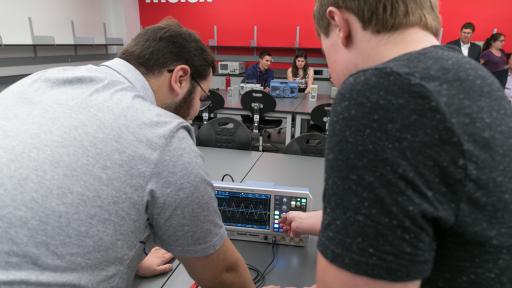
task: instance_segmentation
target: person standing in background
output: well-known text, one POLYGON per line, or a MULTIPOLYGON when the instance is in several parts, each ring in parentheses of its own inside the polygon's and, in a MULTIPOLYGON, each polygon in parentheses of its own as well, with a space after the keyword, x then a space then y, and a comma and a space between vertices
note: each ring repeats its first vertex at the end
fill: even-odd
POLYGON ((508 67, 507 62, 506 55, 503 49, 505 38, 504 34, 500 33, 494 33, 486 40, 483 46, 483 51, 480 58, 481 64, 491 72, 498 80, 503 87, 507 86, 506 85, 508 74, 508 67))
POLYGON ((471 38, 475 31, 475 26, 472 22, 467 22, 462 25, 460 32, 460 38, 450 42, 446 45, 452 45, 458 47, 460 52, 464 55, 478 62, 480 59, 481 50, 482 50, 481 46, 473 42, 471 42, 471 38))
POLYGON ((270 92, 270 83, 274 78, 274 73, 270 68, 272 61, 272 54, 267 51, 261 51, 259 55, 259 59, 257 63, 251 66, 245 73, 245 79, 246 83, 250 83, 259 84, 263 87, 266 92, 270 92))
POLYGON ((307 54, 303 51, 299 51, 294 57, 292 65, 287 71, 287 80, 292 81, 298 81, 299 92, 309 93, 314 80, 314 73, 313 68, 309 67, 307 60, 307 54))
POLYGON ((508 99, 512 102, 512 56, 511 56, 508 61, 509 65, 507 81, 505 88, 505 93, 508 99))

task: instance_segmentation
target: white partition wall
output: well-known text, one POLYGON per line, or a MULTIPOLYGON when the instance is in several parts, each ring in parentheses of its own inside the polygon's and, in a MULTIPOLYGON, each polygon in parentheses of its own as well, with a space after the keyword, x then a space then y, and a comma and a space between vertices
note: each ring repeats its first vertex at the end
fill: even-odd
POLYGON ((137 0, 22 0, 18 1, 12 0, 0 0, 0 35, 2 35, 3 44, 33 44, 29 27, 28 17, 31 17, 34 28, 34 34, 54 36, 56 44, 66 44, 73 43, 73 38, 70 21, 74 21, 76 33, 85 36, 94 37, 95 43, 104 43, 103 23, 105 23, 110 37, 119 37, 129 41, 137 32, 140 26, 137 0))
POLYGON ((2 40, 0 47, 0 76, 27 74, 51 67, 66 65, 81 65, 87 63, 98 63, 113 57, 122 47, 121 43, 127 44, 140 30, 140 20, 137 0, 0 0, 0 33, 2 40), (105 43, 110 44, 115 44, 118 46, 100 46, 105 43), (64 45, 80 44, 80 47, 64 45))

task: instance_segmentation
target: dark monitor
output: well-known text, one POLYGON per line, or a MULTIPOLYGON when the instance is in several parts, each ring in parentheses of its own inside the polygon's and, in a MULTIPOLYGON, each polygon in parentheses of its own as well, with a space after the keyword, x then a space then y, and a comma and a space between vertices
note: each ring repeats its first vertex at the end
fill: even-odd
POLYGON ((215 194, 218 201, 218 206, 222 216, 223 222, 225 226, 240 227, 268 230, 270 229, 270 206, 271 194, 265 194, 245 193, 228 191, 216 190, 215 194))

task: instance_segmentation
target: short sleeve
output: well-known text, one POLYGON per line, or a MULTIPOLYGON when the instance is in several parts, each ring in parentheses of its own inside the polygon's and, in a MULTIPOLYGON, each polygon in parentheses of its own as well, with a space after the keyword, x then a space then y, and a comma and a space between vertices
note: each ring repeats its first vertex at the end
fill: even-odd
POLYGON ((480 54, 480 59, 485 62, 490 60, 490 53, 489 55, 490 51, 488 50, 485 51, 480 54))
POLYGON ((464 175, 461 163, 463 157, 460 143, 438 103, 434 101, 425 87, 392 71, 381 68, 361 72, 352 76, 344 83, 331 112, 326 158, 326 173, 324 196, 324 214, 318 247, 321 254, 334 265, 359 275, 390 281, 411 281, 425 278, 430 273, 435 256, 436 247, 435 232, 454 223, 457 199, 464 175))
POLYGON ((227 235, 218 209, 213 187, 205 171, 202 156, 195 145, 192 138, 185 129, 179 128, 170 138, 167 144, 160 153, 158 163, 155 167, 152 179, 148 187, 147 211, 151 228, 155 239, 155 243, 170 251, 177 256, 189 256, 193 257, 209 255, 219 248, 227 235))

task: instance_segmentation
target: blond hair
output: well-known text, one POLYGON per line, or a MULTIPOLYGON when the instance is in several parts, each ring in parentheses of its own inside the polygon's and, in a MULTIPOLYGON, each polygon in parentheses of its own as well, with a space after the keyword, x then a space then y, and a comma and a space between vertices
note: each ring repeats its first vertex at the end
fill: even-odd
POLYGON ((329 7, 345 10, 353 15, 361 22, 363 29, 377 34, 394 32, 406 28, 419 27, 429 32, 437 37, 439 33, 441 24, 440 23, 438 0, 316 0, 314 16, 317 31, 318 35, 329 36, 330 23, 326 16, 326 12, 329 7))

